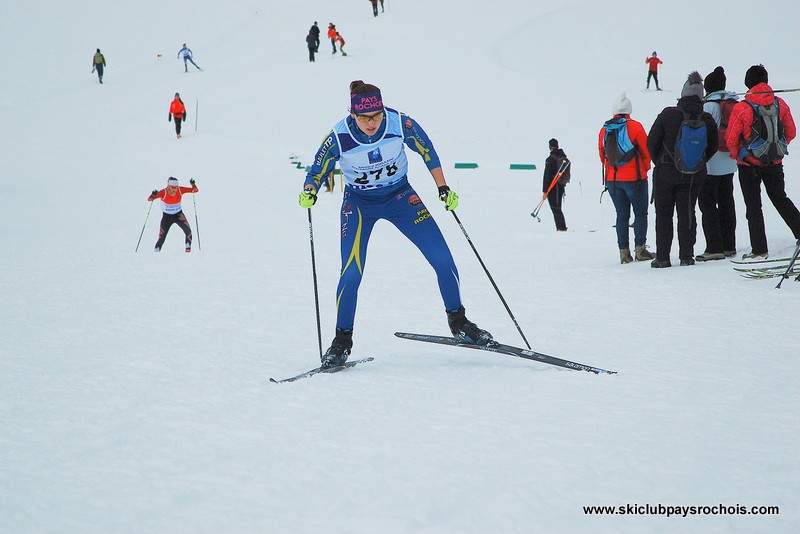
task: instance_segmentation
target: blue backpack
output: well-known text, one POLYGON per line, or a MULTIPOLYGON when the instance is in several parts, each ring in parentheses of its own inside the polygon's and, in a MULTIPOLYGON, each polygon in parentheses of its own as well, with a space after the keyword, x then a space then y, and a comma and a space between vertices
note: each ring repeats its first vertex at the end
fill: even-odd
POLYGON ((627 119, 620 117, 605 122, 604 127, 605 131, 603 143, 606 161, 615 169, 628 163, 636 156, 636 148, 631 141, 628 135, 627 128, 627 119))
POLYGON ((699 114, 690 114, 682 110, 684 118, 678 131, 673 158, 676 169, 683 174, 693 174, 705 168, 707 141, 707 127, 705 122, 700 118, 699 114))

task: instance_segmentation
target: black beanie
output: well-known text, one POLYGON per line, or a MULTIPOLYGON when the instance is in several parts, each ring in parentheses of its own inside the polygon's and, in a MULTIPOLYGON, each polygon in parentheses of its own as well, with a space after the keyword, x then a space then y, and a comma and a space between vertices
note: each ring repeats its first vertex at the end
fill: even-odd
POLYGON ((556 149, 559 147, 558 142, 555 138, 551 138, 549 141, 549 148, 552 150, 556 149))
POLYGON ((768 83, 768 75, 767 71, 763 65, 760 64, 751 66, 746 72, 744 82, 746 87, 749 89, 760 83, 768 83))
POLYGON ((722 66, 717 66, 714 71, 706 76, 703 85, 707 94, 726 89, 726 76, 722 66))

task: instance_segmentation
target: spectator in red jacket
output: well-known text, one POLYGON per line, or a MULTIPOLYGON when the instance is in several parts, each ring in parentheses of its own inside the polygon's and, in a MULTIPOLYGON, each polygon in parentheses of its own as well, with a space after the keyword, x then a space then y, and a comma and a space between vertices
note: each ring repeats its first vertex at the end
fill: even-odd
POLYGON ((632 209, 635 218, 633 224, 636 261, 653 260, 654 256, 646 247, 648 220, 648 189, 647 174, 652 164, 647 146, 647 136, 641 123, 631 118, 632 104, 623 91, 614 102, 612 109, 613 117, 605 123, 598 136, 598 147, 599 155, 604 171, 604 181, 616 211, 616 231, 621 264, 625 264, 634 261, 630 251, 629 240, 629 222, 632 209), (625 129, 627 136, 634 148, 634 154, 628 162, 614 168, 607 160, 605 149, 606 130, 619 127, 625 129))
POLYGON ((336 35, 337 33, 335 25, 333 23, 329 23, 328 29, 327 31, 327 35, 331 42, 333 49, 332 54, 335 54, 337 52, 336 43, 336 35))
POLYGON ((168 122, 174 120, 177 137, 179 140, 181 137, 181 124, 186 118, 186 109, 180 97, 179 93, 175 93, 175 97, 171 103, 168 116, 168 122))
POLYGON ((185 187, 179 186, 179 182, 177 178, 169 176, 167 188, 160 190, 153 190, 147 201, 151 202, 157 199, 161 199, 162 203, 162 219, 160 225, 159 237, 155 246, 155 252, 160 252, 169 230, 173 224, 177 224, 183 231, 185 235, 185 252, 191 252, 192 234, 190 226, 182 209, 181 201, 183 194, 190 193, 195 193, 199 191, 193 178, 190 181, 191 187, 185 187))
POLYGON ((653 51, 652 55, 645 60, 648 65, 647 87, 645 88, 649 89, 650 83, 650 79, 653 78, 655 82, 656 88, 659 92, 661 90, 659 86, 658 77, 658 65, 664 63, 657 56, 656 51, 653 51))
POLYGON ((347 53, 345 52, 343 48, 345 44, 345 41, 338 31, 337 31, 334 38, 336 43, 339 43, 339 49, 341 52, 342 56, 347 56, 347 53))
POLYGON ((785 181, 782 159, 787 152, 785 148, 796 136, 796 126, 788 105, 783 99, 776 97, 768 83, 768 73, 763 65, 754 65, 747 70, 744 82, 749 90, 744 100, 736 104, 731 113, 728 124, 726 141, 732 158, 736 158, 739 174, 739 180, 745 204, 751 245, 751 253, 743 255, 743 259, 766 259, 768 255, 768 246, 764 223, 761 199, 761 184, 763 184, 768 197, 795 237, 800 243, 800 211, 787 196, 785 190, 785 181), (775 154, 773 159, 764 161, 755 157, 746 147, 752 139, 751 134, 757 108, 763 106, 778 106, 779 135, 781 126, 786 145, 775 154))

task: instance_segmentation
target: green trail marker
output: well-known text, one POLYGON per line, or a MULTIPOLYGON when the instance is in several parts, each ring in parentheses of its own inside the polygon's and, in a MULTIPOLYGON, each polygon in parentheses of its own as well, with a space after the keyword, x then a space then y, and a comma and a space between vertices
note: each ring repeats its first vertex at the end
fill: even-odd
POLYGON ((537 165, 533 164, 510 164, 510 170, 535 170, 537 165))
POLYGON ((478 167, 478 163, 455 163, 455 169, 474 169, 478 167))

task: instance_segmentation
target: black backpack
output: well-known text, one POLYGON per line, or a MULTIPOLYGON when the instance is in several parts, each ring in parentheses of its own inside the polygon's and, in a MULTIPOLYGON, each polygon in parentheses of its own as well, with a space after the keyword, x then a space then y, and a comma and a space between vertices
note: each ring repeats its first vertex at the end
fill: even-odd
POLYGON ((559 156, 556 158, 557 172, 561 172, 561 176, 559 180, 559 185, 565 185, 569 183, 571 178, 571 163, 569 159, 565 156, 559 156))
POLYGON ((750 135, 739 154, 741 160, 746 161, 744 157, 752 157, 764 163, 771 163, 779 161, 788 153, 787 144, 785 139, 783 126, 780 116, 779 104, 777 99, 769 106, 758 105, 745 99, 755 113, 750 135))

